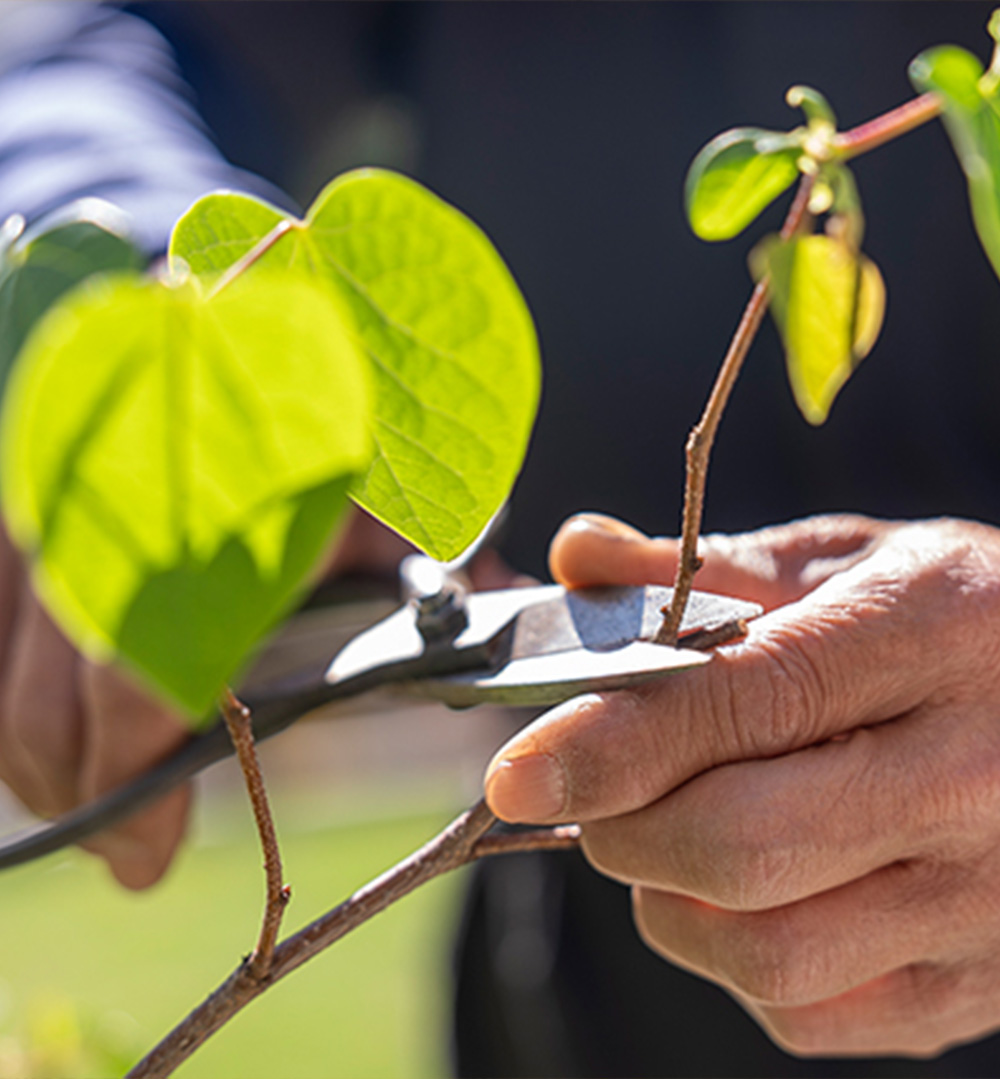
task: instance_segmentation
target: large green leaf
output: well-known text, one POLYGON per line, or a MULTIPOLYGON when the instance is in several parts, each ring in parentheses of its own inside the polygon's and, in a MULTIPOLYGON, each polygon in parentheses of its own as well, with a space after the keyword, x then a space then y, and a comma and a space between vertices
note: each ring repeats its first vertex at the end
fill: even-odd
POLYGON ((59 622, 83 651, 101 660, 120 657, 195 718, 203 717, 258 639, 292 604, 346 507, 348 484, 370 459, 368 368, 344 326, 349 320, 329 292, 301 279, 271 280, 265 275, 238 282, 207 303, 193 281, 172 287, 139 278, 110 278, 84 286, 52 310, 28 340, 12 376, 0 427, 0 470, 8 525, 31 561, 36 585, 59 622))
POLYGON ((797 163, 803 152, 797 136, 772 132, 754 128, 737 128, 722 133, 702 148, 690 166, 685 183, 685 200, 690 225, 697 236, 708 241, 726 240, 735 236, 754 220, 767 206, 793 183, 799 174, 797 163))
POLYGON ((956 46, 941 46, 924 51, 910 64, 910 77, 917 89, 936 91, 944 102, 944 123, 967 179, 973 219, 979 238, 996 273, 1000 276, 1000 82, 993 73, 984 73, 983 65, 974 55, 956 46))
POLYGON ((0 396, 3 391, 12 364, 31 328, 56 300, 74 286, 95 273, 138 269, 143 261, 142 255, 127 238, 124 214, 114 206, 96 199, 86 199, 70 205, 18 236, 7 246, 0 246, 0 396))
POLYGON ((362 346, 371 361, 375 394, 373 430, 376 452, 368 472, 352 487, 352 496, 368 510, 435 558, 453 559, 473 541, 506 498, 522 462, 537 407, 540 377, 537 342, 529 312, 511 275, 487 237, 461 213, 413 181, 383 170, 359 170, 333 181, 318 197, 303 222, 282 217, 280 212, 247 196, 218 193, 199 200, 179 222, 171 239, 170 253, 210 280, 265 238, 286 230, 249 271, 270 266, 297 266, 333 284, 353 312, 362 346))
POLYGON ((823 424, 837 394, 862 358, 872 349, 883 321, 885 290, 880 273, 874 263, 840 239, 824 235, 808 235, 786 242, 775 236, 766 237, 751 253, 751 269, 756 279, 770 278, 770 307, 783 342, 789 379, 795 400, 804 417, 812 424, 823 424))

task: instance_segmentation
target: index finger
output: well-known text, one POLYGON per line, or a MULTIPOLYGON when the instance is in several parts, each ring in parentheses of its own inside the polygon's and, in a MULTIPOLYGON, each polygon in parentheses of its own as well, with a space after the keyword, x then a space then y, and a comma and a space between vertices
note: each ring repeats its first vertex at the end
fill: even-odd
POLYGON ((932 693, 941 680, 939 638, 954 641, 961 621, 961 599, 950 586, 948 566, 905 551, 881 549, 864 562, 835 577, 799 602, 777 609, 754 622, 745 643, 717 651, 711 663, 639 689, 579 698, 546 714, 514 738, 493 759, 485 781, 490 806, 503 820, 540 822, 598 819, 632 811, 656 800, 699 773, 723 763, 776 756, 909 711, 932 693))

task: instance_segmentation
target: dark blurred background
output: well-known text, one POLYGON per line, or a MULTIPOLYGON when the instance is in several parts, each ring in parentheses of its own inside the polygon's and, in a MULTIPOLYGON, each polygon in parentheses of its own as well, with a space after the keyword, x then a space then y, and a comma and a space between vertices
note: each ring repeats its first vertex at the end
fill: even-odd
MULTIPOLYGON (((335 171, 361 164, 384 164, 410 172, 481 223, 507 259, 534 312, 543 345, 546 390, 531 451, 514 499, 504 551, 518 568, 543 575, 548 539, 566 515, 587 508, 618 514, 655 533, 679 529, 684 444, 751 288, 744 261, 754 239, 780 226, 785 198, 746 234, 725 245, 706 245, 689 233, 681 206, 685 170, 698 149, 720 130, 744 123, 787 130, 801 121, 783 102, 788 86, 805 81, 827 94, 846 128, 912 97, 908 61, 927 46, 953 41, 989 57, 989 3, 285 3, 145 4, 137 9, 167 31, 225 153, 306 204, 335 171)), ((884 516, 959 514, 1000 522, 1000 288, 971 226, 964 180, 941 126, 935 122, 855 164, 868 223, 865 250, 882 268, 890 296, 882 338, 841 394, 825 427, 812 430, 793 406, 774 329, 768 323, 749 358, 718 438, 708 488, 706 528, 736 531, 819 511, 852 510, 884 516)), ((996 1075, 997 1039, 932 1060, 794 1060, 776 1049, 722 992, 658 960, 640 944, 630 923, 628 893, 571 856, 496 860, 479 867, 467 902, 456 957, 454 1061, 461 1076, 996 1075)))
MULTIPOLYGON (((724 128, 744 123, 787 130, 801 121, 782 99, 793 82, 813 84, 826 94, 848 128, 911 97, 906 64, 927 46, 953 41, 987 58, 990 3, 627 3, 224 2, 123 4, 165 34, 188 84, 170 116, 156 113, 165 133, 189 140, 193 114, 176 106, 189 96, 229 160, 278 186, 272 197, 304 207, 335 172, 374 163, 406 170, 481 223, 505 255, 534 312, 543 345, 545 390, 537 431, 516 495, 503 547, 516 567, 542 576, 548 539, 567 514, 588 508, 618 514, 655 533, 679 529, 684 444, 751 288, 745 258, 754 240, 779 227, 787 200, 782 200, 743 236, 723 245, 704 245, 688 231, 681 202, 685 170, 700 146, 724 128)), ((881 266, 889 291, 882 339, 842 392, 825 427, 810 429, 793 404, 774 330, 767 323, 747 362, 721 429, 709 479, 706 527, 736 531, 819 511, 854 510, 885 516, 960 514, 1000 523, 1000 287, 973 233, 962 173, 937 122, 856 162, 868 223, 865 250, 881 266)), ((630 923, 628 893, 570 857, 497 859, 479 868, 465 907, 456 955, 454 1060, 461 1075, 556 1076, 997 1075, 997 1038, 926 1061, 802 1061, 781 1054, 722 992, 670 967, 641 946, 630 923)), ((133 29, 104 40, 93 29, 78 35, 57 59, 118 66, 126 78, 171 82, 171 63, 133 29)), ((170 189, 165 223, 220 173, 200 150, 203 173, 170 189)), ((0 196, 12 158, 3 96, 0 92, 0 196)), ((120 178, 94 190, 127 203, 134 191, 120 178)), ((61 10, 72 22, 86 5, 21 4, 32 11, 61 10)), ((163 248, 166 225, 149 242, 163 248)), ((14 52, 8 35, 0 63, 14 52)))
MULTIPOLYGON (((678 530, 684 443, 749 290, 745 256, 754 239, 780 225, 786 199, 736 241, 708 246, 689 233, 682 209, 683 176, 696 151, 719 130, 745 123, 787 130, 801 120, 782 100, 788 85, 805 81, 826 93, 846 128, 911 97, 906 64, 926 46, 954 41, 989 59, 988 3, 297 3, 136 4, 168 31, 224 152, 307 203, 334 172, 359 164, 385 164, 409 171, 482 224, 507 258, 535 314, 543 345, 546 391, 531 454, 516 494, 506 550, 519 567, 541 574, 548 537, 567 514, 587 507, 619 514, 656 533, 678 530)), ((952 513, 997 519, 1000 433, 993 417, 1000 398, 1000 288, 973 234, 962 174, 937 122, 855 163, 868 223, 865 248, 883 270, 890 299, 881 341, 844 390, 824 428, 813 430, 799 417, 788 390, 775 334, 769 323, 754 348, 723 424, 711 472, 706 519, 708 529, 737 530, 822 510, 849 509, 890 516, 952 513)))

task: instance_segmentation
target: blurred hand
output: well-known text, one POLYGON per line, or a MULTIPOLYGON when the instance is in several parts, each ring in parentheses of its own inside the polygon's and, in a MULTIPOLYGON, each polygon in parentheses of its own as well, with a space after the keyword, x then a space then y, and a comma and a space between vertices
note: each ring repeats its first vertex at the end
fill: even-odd
MULTIPOLYGON (((81 657, 53 623, 35 597, 19 555, 0 526, 0 778, 33 811, 43 817, 54 817, 85 803, 145 771, 177 748, 191 733, 184 720, 113 668, 94 664, 81 657)), ((166 871, 184 835, 190 807, 190 784, 81 844, 105 859, 117 880, 128 888, 143 889, 155 883, 166 871)), ((327 574, 394 565, 408 549, 401 539, 360 511, 352 517, 326 567, 327 574)))
MULTIPOLYGON (((119 672, 84 660, 57 629, 34 596, 20 558, 0 528, 0 777, 30 809, 44 817, 59 815, 123 783, 171 751, 187 737, 188 728, 164 706, 148 697, 119 672)), ((83 846, 105 858, 116 878, 127 887, 139 889, 153 884, 165 871, 184 833, 191 795, 187 786, 86 842, 83 846)))
MULTIPOLYGON (((855 517, 824 517, 741 536, 706 536, 697 587, 757 600, 769 611, 752 624, 747 641, 719 650, 710 664, 633 690, 578 698, 541 717, 500 750, 487 772, 487 797, 496 814, 510 821, 582 822, 584 853, 600 871, 632 885, 637 926, 652 949, 731 990, 778 1043, 798 1053, 926 1055, 1000 1027, 1000 530, 969 522, 886 523, 855 517)), ((673 582, 677 544, 647 537, 616 521, 595 516, 571 519, 556 536, 550 555, 554 576, 570 585, 673 582)))

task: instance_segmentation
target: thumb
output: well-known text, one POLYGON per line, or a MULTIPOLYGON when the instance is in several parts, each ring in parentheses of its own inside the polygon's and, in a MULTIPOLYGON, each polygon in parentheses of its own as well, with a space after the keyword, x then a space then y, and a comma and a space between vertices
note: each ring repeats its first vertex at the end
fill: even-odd
MULTIPOLYGON (((543 823, 574 820, 583 822, 629 814, 653 803, 702 773, 723 765, 782 756, 864 727, 909 714, 939 690, 943 700, 984 664, 979 642, 993 639, 980 620, 971 629, 968 596, 954 585, 960 572, 974 580, 967 559, 971 544, 951 550, 943 533, 914 529, 912 534, 880 545, 870 557, 833 577, 798 602, 785 604, 753 621, 745 642, 716 651, 712 662, 641 687, 575 698, 533 721, 496 754, 485 776, 488 801, 495 814, 508 821, 543 823), (943 661, 941 641, 955 642, 943 661)), ((979 572, 983 581, 993 581, 992 573, 979 572)))
MULTIPOLYGON (((864 557, 889 526, 884 522, 847 514, 816 517, 736 535, 714 534, 702 537, 698 547, 704 563, 695 580, 696 588, 758 602, 768 610, 799 599, 837 572, 848 568, 864 557)), ((651 538, 616 518, 589 512, 572 517, 563 524, 551 543, 549 559, 552 576, 570 588, 603 585, 673 584, 680 544, 675 539, 651 538)))

